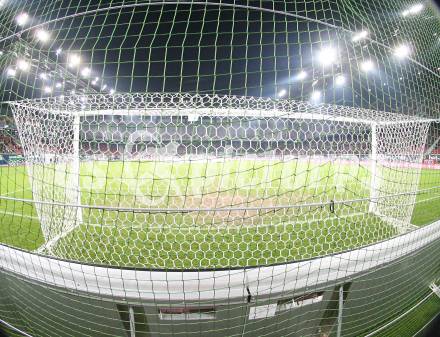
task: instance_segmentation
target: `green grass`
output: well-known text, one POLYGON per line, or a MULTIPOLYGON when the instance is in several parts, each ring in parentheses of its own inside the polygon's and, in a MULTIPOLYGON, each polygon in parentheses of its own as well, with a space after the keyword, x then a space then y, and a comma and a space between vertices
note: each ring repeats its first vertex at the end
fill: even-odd
POLYGON ((440 298, 433 293, 429 298, 418 307, 385 329, 381 331, 375 336, 380 337, 412 337, 416 335, 428 322, 440 312, 440 298))
MULTIPOLYGON (((83 211, 83 223, 53 245, 51 253, 64 258, 106 264, 158 268, 210 268, 278 263, 318 256, 354 248, 389 238, 397 233, 395 228, 368 212, 368 201, 351 204, 339 204, 332 213, 328 206, 310 206, 292 209, 240 211, 199 211, 183 213, 122 212, 110 210, 92 209, 83 211)), ((296 161, 286 162, 259 159, 255 160, 234 160, 205 163, 197 162, 86 162, 81 165, 81 202, 85 205, 103 205, 115 207, 212 208, 268 207, 275 205, 307 204, 333 200, 359 199, 369 196, 369 175, 366 166, 340 163, 322 163, 310 161, 296 161)), ((0 200, 0 242, 30 250, 36 250, 46 241, 33 204, 14 201, 0 200)), ((34 190, 58 201, 65 202, 65 186, 75 188, 70 166, 57 164, 34 169, 34 190)), ((0 167, 1 194, 17 198, 33 199, 25 167, 0 167)), ((440 218, 440 201, 436 198, 439 191, 433 189, 417 196, 418 203, 414 211, 412 223, 419 226, 440 218)), ((51 238, 61 233, 59 226, 67 224, 72 217, 65 214, 66 208, 60 206, 46 207, 41 210, 51 215, 53 230, 51 238)), ((424 170, 420 182, 420 188, 426 189, 437 185, 437 170, 424 170)), ((413 170, 388 172, 396 180, 402 179, 403 185, 412 179, 413 170)))
POLYGON ((440 219, 440 170, 424 169, 421 174, 419 188, 422 192, 417 197, 416 201, 417 203, 414 209, 411 223, 417 226, 422 226, 433 222, 436 220, 440 219))

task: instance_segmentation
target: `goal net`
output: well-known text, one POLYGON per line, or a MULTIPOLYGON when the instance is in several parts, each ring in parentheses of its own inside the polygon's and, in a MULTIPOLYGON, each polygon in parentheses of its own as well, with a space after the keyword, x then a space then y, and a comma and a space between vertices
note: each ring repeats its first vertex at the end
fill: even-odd
MULTIPOLYGON (((395 322, 415 329, 411 315, 423 326, 434 314, 430 285, 440 286, 438 259, 440 255, 440 72, 438 11, 431 1, 399 0, 224 0, 220 1, 84 0, 0 0, 0 331, 4 322, 32 336, 203 336, 318 336, 354 337, 388 333, 395 322)), ((406 328, 407 336, 417 332, 406 328)))
POLYGON ((29 180, 45 240, 40 250, 48 250, 61 256, 83 259, 103 248, 119 264, 130 257, 128 251, 159 230, 166 230, 170 235, 157 239, 149 254, 166 255, 160 267, 171 263, 170 248, 181 236, 190 252, 189 267, 209 267, 263 264, 287 261, 295 257, 322 255, 405 232, 409 229, 418 186, 423 152, 430 120, 362 109, 328 105, 318 105, 290 100, 257 99, 249 97, 169 94, 116 94, 104 95, 72 96, 11 102, 26 158, 29 180), (294 243, 284 254, 272 255, 290 242, 302 240, 316 240, 323 244, 303 246, 308 253, 302 255, 294 243), (208 244, 211 236, 219 238, 229 234, 236 251, 241 251, 242 259, 228 254, 231 244, 208 244), (266 254, 258 255, 256 247, 264 248, 266 254), (340 236, 343 229, 348 230, 347 237, 340 236), (85 241, 90 245, 89 250, 82 247, 85 241), (262 236, 258 245, 253 239, 262 236), (111 246, 114 240, 118 246, 111 246))

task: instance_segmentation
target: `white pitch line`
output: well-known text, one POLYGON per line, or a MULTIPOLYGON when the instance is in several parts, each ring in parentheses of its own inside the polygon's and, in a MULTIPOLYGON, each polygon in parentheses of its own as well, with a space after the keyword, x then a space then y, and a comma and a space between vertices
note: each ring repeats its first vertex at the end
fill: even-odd
POLYGON ((34 220, 38 220, 40 219, 36 216, 27 215, 18 213, 11 212, 1 209, 0 210, 0 214, 2 214, 14 216, 25 218, 34 219, 34 220))
POLYGON ((33 190, 29 188, 27 189, 21 190, 17 190, 6 193, 2 193, 0 196, 5 196, 14 194, 18 192, 24 192, 31 191, 33 190))
MULTIPOLYGON (((361 212, 338 216, 330 217, 323 219, 312 219, 308 221, 289 222, 283 223, 274 224, 274 223, 258 225, 251 225, 235 226, 223 227, 220 225, 215 226, 211 225, 190 225, 185 227, 181 226, 174 227, 170 226, 165 227, 163 226, 152 226, 144 225, 140 224, 134 225, 121 226, 117 224, 100 224, 92 223, 84 224, 82 225, 93 227, 113 228, 130 229, 148 228, 149 229, 201 229, 206 230, 215 228, 225 230, 234 230, 246 228, 258 228, 274 226, 282 225, 286 226, 290 225, 303 224, 307 224, 313 222, 325 221, 330 220, 336 220, 336 219, 353 217, 368 214, 361 212)), ((122 219, 119 223, 123 223, 122 219)))

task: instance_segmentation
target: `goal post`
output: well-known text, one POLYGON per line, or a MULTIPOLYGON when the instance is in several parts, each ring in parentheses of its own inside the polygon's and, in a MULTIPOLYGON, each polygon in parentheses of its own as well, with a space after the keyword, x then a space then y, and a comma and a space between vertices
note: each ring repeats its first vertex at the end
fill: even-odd
POLYGON ((419 186, 424 150, 430 122, 426 121, 407 121, 403 120, 398 122, 376 123, 371 123, 371 158, 370 199, 369 212, 375 214, 395 227, 400 234, 412 229, 411 220, 419 186))
POLYGON ((373 122, 371 125, 371 155, 370 162, 371 160, 370 171, 370 194, 369 213, 376 213, 376 209, 378 193, 377 174, 377 166, 378 162, 377 155, 377 125, 373 122))
MULTIPOLYGON (((76 184, 76 204, 81 207, 81 194, 80 175, 81 177, 80 170, 80 139, 81 121, 80 114, 74 114, 73 127, 73 131, 72 154, 72 174, 73 184, 77 183, 76 184)), ((82 208, 79 206, 76 210, 76 218, 77 224, 83 223, 82 208)))
POLYGON ((14 110, 14 115, 25 157, 26 167, 35 207, 45 241, 40 250, 51 250, 53 245, 70 232, 83 223, 81 202, 79 145, 80 141, 80 115, 75 113, 67 114, 54 114, 49 110, 39 109, 29 105, 14 110))

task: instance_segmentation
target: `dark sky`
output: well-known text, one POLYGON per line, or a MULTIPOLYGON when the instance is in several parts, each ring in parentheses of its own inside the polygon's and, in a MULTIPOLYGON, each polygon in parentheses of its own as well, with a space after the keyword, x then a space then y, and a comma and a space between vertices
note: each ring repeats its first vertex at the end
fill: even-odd
MULTIPOLYGON (((408 40, 414 43, 432 43, 418 36, 425 32, 425 20, 403 20, 399 15, 399 9, 388 7, 372 9, 366 0, 355 1, 349 9, 329 2, 237 1, 269 9, 275 9, 306 16, 306 19, 260 10, 211 5, 158 5, 120 8, 109 11, 94 12, 101 1, 79 1, 77 7, 67 0, 55 8, 50 1, 44 8, 42 1, 36 10, 46 14, 40 14, 38 23, 78 13, 91 12, 51 23, 46 27, 52 34, 51 42, 45 45, 39 44, 32 40, 32 31, 21 36, 27 47, 19 47, 19 54, 26 48, 36 61, 35 74, 20 75, 18 80, 5 82, 7 88, 17 97, 40 97, 42 86, 37 74, 45 68, 53 73, 53 82, 60 81, 66 82, 65 87, 52 91, 55 95, 83 89, 87 92, 100 91, 103 84, 120 92, 181 92, 274 97, 282 90, 287 90, 286 98, 307 101, 315 90, 322 92, 322 102, 382 110, 426 114, 435 110, 437 101, 433 101, 436 78, 412 62, 399 64, 390 56, 390 52, 377 44, 368 42, 355 44, 351 42, 352 33, 324 25, 330 22, 354 31, 366 28, 373 32, 375 40, 391 45, 398 43, 391 40, 396 29, 404 35, 395 37, 396 41, 408 40), (93 69, 93 76, 87 81, 81 80, 80 69, 68 69, 69 74, 62 70, 71 51, 81 54, 83 65, 93 69), (316 55, 326 44, 338 48, 338 63, 326 68, 320 65, 316 55), (375 60, 378 68, 374 75, 365 76, 360 70, 360 64, 367 59, 375 60), (347 85, 339 88, 334 86, 335 77, 342 74, 347 78, 347 85), (299 82, 294 78, 301 71, 307 71, 307 78, 299 82), (60 47, 64 53, 57 57, 54 52, 60 47), (91 82, 95 76, 101 79, 96 85, 91 82)), ((427 50, 435 46, 417 46, 418 50, 427 50)), ((430 53, 418 52, 414 57, 419 58, 430 53)), ((18 47, 9 41, 5 48, 18 47)))

